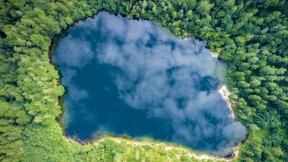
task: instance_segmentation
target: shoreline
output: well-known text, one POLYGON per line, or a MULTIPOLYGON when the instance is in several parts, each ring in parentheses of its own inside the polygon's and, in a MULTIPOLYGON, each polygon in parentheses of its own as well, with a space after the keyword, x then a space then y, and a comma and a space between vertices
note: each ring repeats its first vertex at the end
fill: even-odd
POLYGON ((201 161, 225 161, 227 162, 232 161, 233 157, 231 160, 231 158, 219 157, 208 154, 203 153, 195 151, 196 150, 191 150, 188 148, 181 146, 176 146, 172 144, 168 144, 164 142, 165 143, 154 141, 139 141, 132 139, 127 139, 120 137, 107 136, 107 137, 102 138, 96 142, 92 143, 95 145, 97 145, 102 142, 108 139, 109 140, 111 140, 117 143, 121 143, 123 142, 128 145, 130 145, 134 147, 141 146, 159 147, 163 147, 164 152, 165 151, 176 150, 184 153, 190 157, 190 158, 194 158, 201 161))
MULTIPOLYGON (((64 94, 58 98, 57 104, 61 106, 61 114, 56 117, 56 122, 61 126, 63 136, 66 138, 66 141, 73 141, 78 143, 83 146, 89 143, 90 144, 96 145, 100 142, 104 141, 106 139, 110 139, 118 143, 125 142, 130 145, 137 146, 142 146, 144 145, 153 147, 154 146, 164 146, 164 151, 168 151, 173 149, 187 153, 190 157, 194 157, 198 160, 206 160, 219 161, 217 160, 226 161, 230 161, 238 157, 233 156, 231 157, 218 157, 209 153, 199 152, 195 150, 189 150, 192 149, 188 147, 176 146, 165 143, 165 141, 159 142, 161 141, 137 141, 133 138, 131 139, 127 139, 123 137, 112 137, 108 135, 100 137, 101 138, 85 141, 83 141, 77 137, 69 136, 66 131, 65 127, 61 119, 62 119, 65 111, 63 104, 64 96, 66 92, 66 88, 64 94)), ((54 66, 54 68, 58 71, 59 77, 56 84, 58 85, 62 85, 61 81, 62 75, 55 64, 53 63, 52 58, 52 53, 53 49, 57 47, 59 40, 67 35, 68 30, 79 22, 84 21, 89 18, 92 18, 98 14, 99 12, 104 11, 109 12, 105 10, 101 10, 93 15, 81 19, 69 25, 59 33, 53 36, 53 38, 49 47, 48 54, 50 64, 54 66)), ((229 96, 231 93, 227 90, 227 86, 223 92, 223 88, 225 85, 218 91, 220 93, 222 98, 226 101, 227 104, 230 111, 233 115, 233 119, 235 118, 231 103, 229 101, 229 96), (228 102, 225 100, 228 99, 228 102), (229 94, 227 95, 227 91, 229 94)), ((210 52, 212 57, 218 58, 218 54, 216 53, 210 52)), ((140 19, 133 17, 127 19, 139 20, 143 20, 152 21, 147 19, 140 19)), ((188 37, 186 38, 182 38, 182 40, 189 40, 194 38, 188 37)), ((119 14, 119 15, 127 18, 127 15, 119 14)), ((110 13, 117 16, 118 14, 110 13)), ((235 145, 233 148, 233 153, 234 151, 235 145)), ((171 30, 167 27, 169 31, 171 30)))
POLYGON ((215 52, 210 52, 211 56, 214 58, 218 58, 219 56, 219 54, 215 52))
POLYGON ((228 91, 227 86, 228 85, 224 85, 217 91, 220 93, 221 97, 226 103, 229 110, 229 117, 230 117, 234 120, 235 120, 235 116, 232 106, 232 104, 231 104, 229 96, 231 95, 231 92, 228 91))

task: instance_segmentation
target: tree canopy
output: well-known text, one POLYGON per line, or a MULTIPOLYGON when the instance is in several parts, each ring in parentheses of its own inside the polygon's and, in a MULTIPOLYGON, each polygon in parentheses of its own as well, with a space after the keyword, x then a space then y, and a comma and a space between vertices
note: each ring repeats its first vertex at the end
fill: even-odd
POLYGON ((193 37, 205 41, 212 52, 218 52, 220 57, 228 66, 228 86, 234 95, 233 100, 237 118, 249 129, 250 135, 241 148, 238 161, 288 161, 288 119, 288 71, 288 43, 287 16, 288 6, 286 0, 265 0, 261 1, 249 0, 245 1, 239 0, 180 0, 123 0, 100 0, 96 1, 88 0, 62 0, 58 1, 46 0, 1 0, 0 5, 0 121, 0 161, 132 161, 136 161, 140 159, 162 161, 169 159, 173 161, 194 161, 186 155, 180 155, 180 159, 172 152, 168 153, 158 148, 136 147, 130 147, 107 140, 96 146, 90 143, 83 146, 78 143, 63 136, 60 125, 54 119, 61 114, 61 108, 58 103, 58 98, 64 94, 64 89, 59 83, 59 74, 49 60, 49 52, 53 38, 61 37, 61 32, 81 19, 94 15, 103 10, 116 14, 120 14, 128 18, 145 19, 157 22, 170 29, 173 34, 179 37, 193 37))

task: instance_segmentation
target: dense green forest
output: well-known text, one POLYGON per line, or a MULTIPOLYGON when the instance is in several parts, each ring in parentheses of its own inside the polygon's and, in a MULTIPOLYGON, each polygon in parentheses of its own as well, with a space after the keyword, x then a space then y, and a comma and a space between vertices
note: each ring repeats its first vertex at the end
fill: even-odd
POLYGON ((178 161, 192 161, 196 159, 190 159, 185 155, 176 156, 174 152, 168 152, 160 148, 146 147, 133 147, 107 140, 97 145, 90 143, 82 145, 65 137, 55 118, 61 114, 61 109, 58 103, 58 98, 64 94, 64 88, 58 84, 59 75, 49 60, 48 54, 53 38, 62 31, 79 20, 95 15, 101 10, 105 10, 111 13, 120 14, 128 18, 145 19, 159 23, 168 28, 178 37, 193 37, 205 41, 211 51, 219 53, 220 57, 228 66, 228 87, 234 93, 231 97, 237 117, 249 130, 249 137, 241 147, 238 161, 288 161, 288 71, 288 32, 287 25, 288 3, 284 0, 163 0, 57 0, 0 0, 0 129, 0 161, 93 161, 139 161, 140 159, 148 161, 178 161))

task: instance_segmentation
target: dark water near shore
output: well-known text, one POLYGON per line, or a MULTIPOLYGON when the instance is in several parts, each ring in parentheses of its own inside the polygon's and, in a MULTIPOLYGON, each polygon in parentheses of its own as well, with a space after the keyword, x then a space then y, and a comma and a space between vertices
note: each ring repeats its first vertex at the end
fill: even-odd
POLYGON ((231 147, 245 138, 246 130, 239 122, 235 122, 230 119, 228 109, 217 90, 225 83, 225 66, 216 59, 210 56, 210 51, 205 48, 205 44, 193 39, 181 40, 164 32, 156 25, 148 21, 128 20, 119 16, 111 15, 103 11, 93 19, 89 18, 69 30, 69 35, 60 41, 58 46, 53 53, 53 61, 59 68, 63 76, 62 84, 68 88, 63 100, 66 110, 62 120, 69 136, 75 136, 85 141, 98 138, 105 134, 121 135, 126 134, 134 138, 147 136, 157 140, 167 141, 187 146, 200 151, 223 154, 231 150, 231 147))

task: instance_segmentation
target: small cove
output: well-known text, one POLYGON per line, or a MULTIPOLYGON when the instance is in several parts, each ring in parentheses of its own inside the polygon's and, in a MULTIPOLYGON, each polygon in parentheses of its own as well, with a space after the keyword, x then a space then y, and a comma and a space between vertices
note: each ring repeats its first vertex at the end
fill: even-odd
POLYGON ((105 134, 121 135, 126 134, 134 138, 146 136, 161 141, 167 141, 187 146, 197 150, 212 153, 231 150, 233 146, 245 138, 246 130, 239 122, 235 122, 229 118, 229 111, 226 104, 221 98, 218 90, 225 82, 224 74, 225 70, 224 65, 215 58, 210 57, 210 51, 205 48, 205 44, 193 39, 182 40, 167 34, 154 24, 144 20, 139 21, 126 19, 120 16, 111 15, 105 12, 101 12, 95 17, 80 22, 74 27, 70 29, 68 36, 62 39, 53 53, 52 59, 63 75, 62 84, 68 89, 63 99, 66 110, 62 119, 68 135, 77 137, 85 141, 99 138, 105 134))

